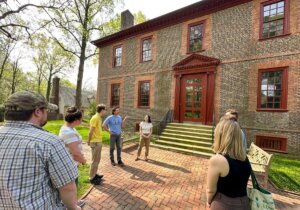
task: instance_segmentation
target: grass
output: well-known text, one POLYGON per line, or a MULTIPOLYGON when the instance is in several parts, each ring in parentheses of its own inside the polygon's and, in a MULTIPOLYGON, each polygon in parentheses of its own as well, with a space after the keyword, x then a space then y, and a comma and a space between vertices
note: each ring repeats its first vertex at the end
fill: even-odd
POLYGON ((270 170, 270 178, 275 185, 279 188, 285 190, 291 191, 293 192, 300 193, 300 162, 299 158, 291 157, 283 155, 277 155, 277 154, 273 156, 273 157, 270 170))
MULTIPOLYGON (((46 125, 43 128, 48 131, 56 135, 58 135, 61 127, 64 123, 64 121, 60 120, 56 120, 54 121, 48 121, 46 125)), ((81 125, 76 127, 76 129, 82 137, 85 142, 88 140, 88 133, 89 131, 88 124, 85 123, 85 125, 81 125)), ((109 145, 109 133, 105 131, 103 131, 103 139, 102 143, 107 145, 108 143, 109 145)))
POLYGON ((91 185, 89 181, 89 166, 87 165, 81 165, 78 167, 79 173, 78 186, 77 193, 77 197, 79 198, 85 194, 90 187, 91 185))

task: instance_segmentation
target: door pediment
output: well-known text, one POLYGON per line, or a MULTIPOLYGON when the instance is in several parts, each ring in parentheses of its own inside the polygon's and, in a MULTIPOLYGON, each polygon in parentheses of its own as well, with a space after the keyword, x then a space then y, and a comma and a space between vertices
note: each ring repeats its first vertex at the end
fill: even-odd
POLYGON ((173 70, 175 71, 187 69, 196 69, 202 67, 216 67, 220 62, 220 60, 215 58, 210 57, 198 54, 192 54, 179 62, 173 66, 173 70))

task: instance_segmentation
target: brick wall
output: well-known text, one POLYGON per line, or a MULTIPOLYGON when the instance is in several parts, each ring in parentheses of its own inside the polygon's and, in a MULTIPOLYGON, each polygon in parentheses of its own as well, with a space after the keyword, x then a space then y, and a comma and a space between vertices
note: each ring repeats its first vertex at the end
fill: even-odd
POLYGON ((109 96, 109 80, 122 79, 123 100, 121 107, 121 114, 126 114, 130 116, 127 129, 134 130, 135 123, 141 121, 145 114, 150 114, 155 123, 160 121, 169 109, 174 109, 175 89, 175 83, 172 70, 172 66, 181 60, 187 57, 187 37, 188 25, 192 23, 205 20, 204 50, 201 54, 221 59, 221 64, 217 67, 214 106, 215 123, 229 107, 239 110, 239 121, 246 132, 249 143, 255 141, 257 135, 265 135, 285 137, 288 139, 287 152, 295 153, 300 151, 300 51, 300 5, 298 0, 290 0, 290 35, 269 40, 259 41, 259 12, 261 0, 254 1, 221 11, 148 33, 139 35, 122 41, 124 62, 121 68, 111 68, 111 55, 113 47, 119 42, 100 49, 98 94, 97 101, 107 103, 109 96), (280 66, 288 66, 288 112, 256 112, 257 96, 258 70, 262 68, 282 67, 280 66), (135 106, 137 97, 136 82, 143 77, 151 78, 155 84, 150 109, 140 109, 135 106), (153 50, 152 61, 141 63, 139 57, 141 39, 148 36, 153 36, 153 50))

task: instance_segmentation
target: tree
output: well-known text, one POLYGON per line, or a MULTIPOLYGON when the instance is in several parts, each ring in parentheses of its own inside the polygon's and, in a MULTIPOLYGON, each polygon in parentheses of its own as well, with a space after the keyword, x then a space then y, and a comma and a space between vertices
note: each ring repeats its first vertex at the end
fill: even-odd
POLYGON ((0 56, 0 82, 2 81, 3 75, 6 68, 9 62, 9 60, 10 56, 16 45, 16 43, 9 39, 8 39, 2 38, 4 39, 0 39, 1 42, 0 47, 0 51, 2 52, 0 56))
MULTIPOLYGON (((102 26, 103 30, 103 35, 106 36, 110 35, 111 34, 116 33, 120 31, 121 21, 121 16, 122 15, 118 14, 113 18, 111 19, 102 26)), ((134 18, 134 21, 135 25, 138 24, 145 22, 147 20, 145 15, 140 11, 137 12, 139 13, 135 13, 133 14, 134 18)))
MULTIPOLYGON (((68 7, 56 9, 55 12, 45 9, 44 11, 48 14, 50 21, 45 20, 43 24, 46 25, 49 23, 61 32, 59 35, 55 34, 51 28, 47 27, 47 31, 52 35, 61 48, 77 57, 79 61, 76 92, 76 106, 81 107, 82 84, 85 62, 97 54, 96 48, 89 42, 103 34, 103 30, 102 25, 112 17, 115 6, 120 4, 123 0, 70 0, 68 7)), ((61 2, 61 0, 57 0, 57 2, 61 2)))
POLYGON ((21 58, 19 56, 13 63, 12 69, 11 84, 11 94, 15 93, 16 91, 16 87, 18 83, 20 80, 18 78, 19 74, 21 70, 19 61, 20 61, 21 58))
POLYGON ((71 54, 63 50, 53 39, 42 34, 37 34, 32 37, 34 38, 31 44, 32 48, 36 50, 36 55, 32 59, 35 64, 36 68, 36 74, 38 82, 37 86, 39 91, 41 91, 41 86, 43 81, 45 80, 47 84, 46 93, 46 99, 49 100, 52 83, 52 79, 56 74, 64 75, 71 69, 75 67, 75 57, 71 54))
POLYGON ((28 8, 45 9, 45 8, 50 9, 55 9, 62 8, 67 6, 68 0, 62 1, 59 5, 56 5, 56 0, 39 0, 40 4, 27 3, 25 4, 17 0, 0 0, 0 33, 10 39, 17 40, 22 37, 30 37, 34 30, 32 27, 33 23, 32 19, 27 20, 23 18, 20 14, 24 14, 28 8), (18 34, 23 32, 26 32, 22 36, 18 34))

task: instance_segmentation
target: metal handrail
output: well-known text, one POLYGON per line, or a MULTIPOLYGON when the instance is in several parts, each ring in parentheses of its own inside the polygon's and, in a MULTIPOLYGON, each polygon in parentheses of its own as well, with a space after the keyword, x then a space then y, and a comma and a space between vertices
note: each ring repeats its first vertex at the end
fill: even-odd
POLYGON ((173 121, 173 110, 171 109, 169 109, 163 118, 154 126, 155 128, 155 135, 158 136, 162 133, 162 130, 164 130, 167 124, 173 121))

